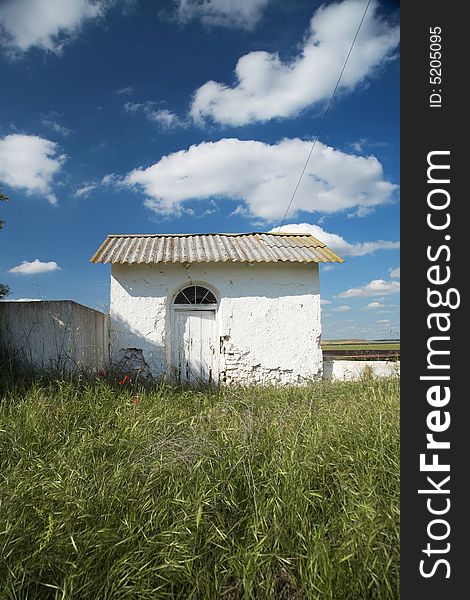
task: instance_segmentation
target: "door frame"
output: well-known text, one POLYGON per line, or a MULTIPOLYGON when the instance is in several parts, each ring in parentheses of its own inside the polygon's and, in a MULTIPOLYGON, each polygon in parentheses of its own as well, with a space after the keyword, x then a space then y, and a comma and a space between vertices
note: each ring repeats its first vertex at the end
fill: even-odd
POLYGON ((168 328, 166 337, 167 341, 166 345, 167 349, 167 363, 169 366, 168 372, 169 378, 174 380, 174 368, 173 359, 175 338, 173 334, 175 330, 175 314, 179 312, 195 312, 202 311, 214 313, 214 341, 213 339, 215 352, 212 374, 212 383, 218 386, 220 374, 220 355, 218 311, 220 305, 219 300, 219 295, 216 289, 211 285, 201 281, 189 281, 178 287, 169 299, 168 316, 168 328), (175 304, 174 301, 180 291, 190 286, 203 286, 213 293, 217 301, 217 304, 175 304))

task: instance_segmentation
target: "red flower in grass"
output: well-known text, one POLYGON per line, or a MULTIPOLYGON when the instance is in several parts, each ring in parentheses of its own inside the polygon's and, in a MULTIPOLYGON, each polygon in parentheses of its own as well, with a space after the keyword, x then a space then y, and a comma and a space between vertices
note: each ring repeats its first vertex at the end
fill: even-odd
POLYGON ((141 401, 139 397, 137 396, 136 396, 132 398, 132 403, 135 404, 140 404, 141 401))
POLYGON ((97 373, 97 377, 99 378, 103 378, 107 375, 106 374, 104 370, 99 370, 97 373))
POLYGON ((125 375, 123 379, 119 381, 118 382, 119 385, 125 385, 125 384, 130 382, 131 381, 131 377, 130 379, 129 375, 125 375))

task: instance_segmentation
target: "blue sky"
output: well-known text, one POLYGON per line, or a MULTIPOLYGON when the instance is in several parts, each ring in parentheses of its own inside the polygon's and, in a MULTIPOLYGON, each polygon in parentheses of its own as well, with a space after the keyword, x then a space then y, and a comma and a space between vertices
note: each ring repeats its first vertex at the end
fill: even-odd
MULTIPOLYGON (((0 206, 0 217, 8 222, 0 234, 0 281, 11 286, 10 298, 70 299, 105 310, 109 302, 109 266, 90 264, 89 259, 108 233, 162 233, 270 231, 281 222, 367 2, 363 0, 346 0, 337 3, 297 0, 288 3, 277 0, 170 0, 156 3, 143 0, 1 0, 0 5, 0 185, 11 201, 0 206)), ((343 265, 321 267, 324 338, 395 337, 399 334, 399 107, 398 2, 371 2, 324 126, 283 228, 311 232, 347 260, 343 265)))

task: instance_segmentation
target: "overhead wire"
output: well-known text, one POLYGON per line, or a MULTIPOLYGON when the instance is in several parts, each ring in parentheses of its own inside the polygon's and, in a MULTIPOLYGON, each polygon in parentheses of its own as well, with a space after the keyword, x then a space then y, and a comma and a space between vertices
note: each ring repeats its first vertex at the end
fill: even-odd
POLYGON ((341 80, 361 28, 372 0, 368 0, 368 1, 350 47, 331 96, 323 116, 306 160, 304 164, 295 188, 289 202, 283 218, 280 224, 277 228, 279 232, 286 219, 298 190, 319 137, 321 133, 341 80))

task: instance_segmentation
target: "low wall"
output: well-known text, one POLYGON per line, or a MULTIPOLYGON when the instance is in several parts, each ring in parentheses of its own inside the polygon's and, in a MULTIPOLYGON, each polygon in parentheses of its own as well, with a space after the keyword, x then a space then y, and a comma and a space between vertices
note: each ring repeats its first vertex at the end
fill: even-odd
POLYGON ((109 363, 109 334, 108 315, 69 300, 61 301, 46 301, 0 302, 0 354, 12 360, 15 365, 29 369, 64 371, 71 372, 82 369, 93 370, 104 368, 109 363))
MULTIPOLYGON (((109 315, 69 300, 61 301, 40 301, 0 302, 0 358, 5 356, 11 359, 15 365, 30 369, 74 372, 79 369, 94 371, 106 368, 109 364, 109 315)), ((323 378, 342 381, 355 380, 365 376, 386 377, 399 375, 400 363, 392 361, 374 361, 324 359, 323 364, 323 378)))
POLYGON ((400 361, 378 361, 372 360, 368 361, 356 360, 336 360, 324 360, 323 365, 323 379, 347 381, 356 380, 369 375, 376 377, 383 377, 398 376, 400 371, 400 361))

